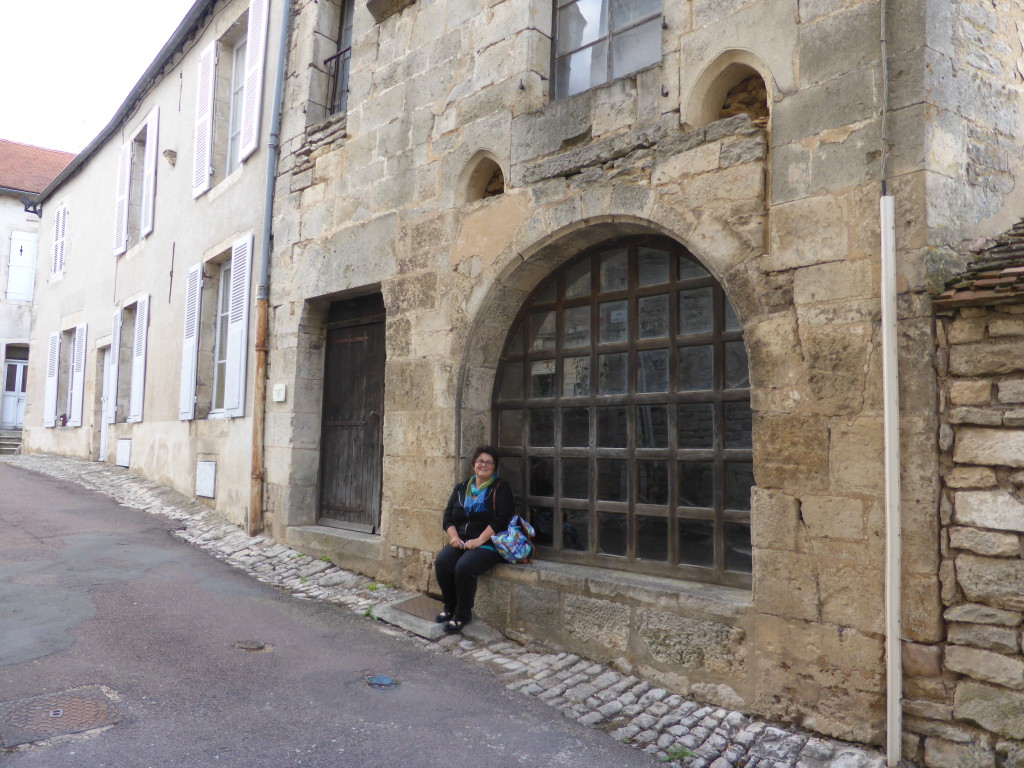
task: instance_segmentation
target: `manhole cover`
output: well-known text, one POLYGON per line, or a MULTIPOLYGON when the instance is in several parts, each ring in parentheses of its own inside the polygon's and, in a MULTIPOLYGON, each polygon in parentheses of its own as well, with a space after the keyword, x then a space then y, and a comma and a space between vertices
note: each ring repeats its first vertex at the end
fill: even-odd
POLYGON ((6 748, 59 736, 76 733, 111 725, 120 721, 119 713, 98 685, 86 688, 0 703, 0 740, 6 748))
POLYGON ((366 678, 367 684, 371 687, 377 689, 389 689, 395 687, 398 681, 390 676, 384 675, 373 675, 366 678))
POLYGON ((235 643, 234 646, 236 649, 248 651, 252 652, 264 650, 266 647, 265 643, 255 640, 249 640, 247 641, 240 641, 235 643))
POLYGON ((442 603, 439 601, 424 595, 419 595, 406 600, 391 605, 392 608, 423 619, 432 621, 436 615, 440 613, 443 607, 442 603))

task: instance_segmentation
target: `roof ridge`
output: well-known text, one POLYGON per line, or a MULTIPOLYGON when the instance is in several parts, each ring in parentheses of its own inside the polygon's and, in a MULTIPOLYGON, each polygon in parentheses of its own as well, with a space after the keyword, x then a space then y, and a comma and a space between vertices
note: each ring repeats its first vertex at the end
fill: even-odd
POLYGON ((66 155, 71 158, 75 157, 77 153, 64 150, 55 149, 16 141, 10 139, 0 138, 0 143, 12 144, 18 146, 30 148, 35 150, 57 154, 66 155))

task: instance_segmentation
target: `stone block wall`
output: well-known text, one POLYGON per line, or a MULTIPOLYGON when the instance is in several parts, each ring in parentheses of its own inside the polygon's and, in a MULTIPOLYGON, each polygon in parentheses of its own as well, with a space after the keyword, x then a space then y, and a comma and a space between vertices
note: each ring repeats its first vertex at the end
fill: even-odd
POLYGON ((1024 621, 1024 558, 1020 542, 1024 524, 1024 356, 1024 306, 1016 304, 991 307, 965 307, 937 319, 939 346, 936 360, 942 377, 940 442, 943 486, 941 502, 941 574, 945 627, 945 642, 929 645, 905 644, 904 653, 907 678, 904 693, 908 752, 920 755, 928 766, 1024 766, 1024 655, 1021 650, 1021 632, 1024 621))
MULTIPOLYGON (((348 114, 324 119, 314 96, 323 2, 296 1, 274 223, 270 381, 288 384, 289 401, 267 405, 267 513, 276 535, 315 522, 324 311, 331 300, 380 290, 387 312, 380 576, 403 585, 431 590, 430 555, 441 545, 440 510, 473 444, 491 438, 491 398, 502 346, 525 299, 547 275, 583 249, 613 237, 643 233, 670 236, 690 250, 721 283, 743 324, 750 365, 755 487, 752 494, 753 590, 726 615, 678 593, 606 587, 606 574, 570 575, 551 564, 496 573, 481 611, 504 628, 629 664, 696 696, 856 741, 882 740, 884 698, 882 421, 878 297, 881 88, 879 5, 877 1, 705 0, 665 4, 662 63, 561 101, 548 100, 551 4, 540 0, 419 0, 378 18, 357 2, 348 114), (744 117, 698 119, 701 90, 734 63, 763 76, 772 114, 765 128, 744 117), (503 195, 465 203, 458 182, 482 150, 500 164, 507 185, 503 195)), ((930 46, 951 57, 968 54, 939 42, 953 35, 941 2, 915 0, 892 12, 893 100, 890 106, 890 188, 897 200, 904 453, 904 628, 912 649, 942 643, 933 317, 925 290, 932 256, 970 232, 977 220, 941 228, 928 209, 940 142, 927 104, 930 46)))
POLYGON ((969 230, 990 219, 990 234, 1005 229, 1019 217, 1021 201, 1021 69, 1023 60, 1020 33, 1024 7, 1018 0, 994 3, 982 0, 961 0, 957 2, 929 2, 922 4, 924 28, 929 36, 927 53, 916 62, 904 61, 898 64, 908 85, 921 78, 927 83, 925 101, 931 114, 928 147, 929 162, 927 223, 937 242, 954 244, 969 230))
POLYGON ((745 591, 666 579, 603 573, 598 569, 538 562, 533 567, 501 566, 481 584, 476 612, 511 637, 571 648, 589 658, 603 660, 672 690, 684 690, 697 698, 727 706, 748 706, 742 695, 753 665, 748 664, 751 595, 745 591))

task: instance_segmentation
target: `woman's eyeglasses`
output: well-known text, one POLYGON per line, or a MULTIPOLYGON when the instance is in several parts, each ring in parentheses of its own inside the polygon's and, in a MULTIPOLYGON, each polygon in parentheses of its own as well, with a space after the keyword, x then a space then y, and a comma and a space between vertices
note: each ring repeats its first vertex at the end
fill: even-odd
POLYGON ((473 462, 473 464, 481 466, 494 466, 495 462, 490 460, 478 459, 473 462))

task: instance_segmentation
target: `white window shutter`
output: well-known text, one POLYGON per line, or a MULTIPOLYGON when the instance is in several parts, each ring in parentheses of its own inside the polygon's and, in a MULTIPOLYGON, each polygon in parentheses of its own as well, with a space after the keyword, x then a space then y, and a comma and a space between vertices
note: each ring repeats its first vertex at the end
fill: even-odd
POLYGON ((116 418, 118 395, 117 389, 118 385, 118 374, 121 330, 122 326, 122 311, 118 309, 113 312, 112 322, 109 370, 108 381, 108 390, 107 409, 104 417, 108 423, 114 423, 116 418))
POLYGON ((150 112, 146 120, 146 135, 140 220, 140 238, 144 237, 153 231, 154 221, 155 192, 158 143, 159 106, 155 106, 150 112))
POLYGON ((196 199, 210 188, 211 176, 216 65, 216 51, 217 45, 216 40, 199 54, 197 94, 193 140, 192 195, 196 199))
POLYGON ((54 216, 50 257, 50 274, 52 278, 58 274, 58 254, 60 246, 59 238, 60 234, 60 221, 63 214, 64 206, 62 205, 57 208, 54 216))
POLYGON ((181 366, 181 376, 179 394, 179 420, 192 420, 195 416, 196 383, 198 362, 198 348, 201 307, 203 264, 195 264, 188 272, 186 282, 185 311, 181 366))
POLYGON ((253 240, 252 234, 248 234, 235 242, 232 247, 226 360, 225 373, 224 410, 228 416, 244 416, 249 306, 249 293, 253 240))
POLYGON ((70 417, 67 425, 73 427, 80 427, 82 423, 84 399, 84 394, 87 326, 84 324, 76 326, 73 343, 71 365, 71 386, 69 392, 70 405, 69 409, 70 417))
POLYGON ((21 301, 31 301, 33 289, 37 235, 29 232, 12 231, 11 237, 7 287, 6 295, 8 300, 21 301))
POLYGON ((269 0, 250 0, 248 15, 247 48, 246 52, 242 118, 240 132, 240 160, 244 160, 257 148, 259 141, 260 114, 268 18, 268 10, 269 0))
POLYGON ((68 211, 67 205, 62 203, 57 209, 54 218, 50 270, 51 277, 57 277, 63 273, 68 211))
POLYGON ((65 257, 68 247, 68 223, 69 211, 66 204, 61 206, 63 212, 60 221, 60 240, 57 264, 57 274, 62 275, 65 270, 65 257))
POLYGON ((145 384, 146 350, 147 339, 149 294, 139 297, 136 306, 136 311, 134 335, 132 347, 131 385, 129 399, 129 422, 141 422, 143 418, 143 407, 145 384))
POLYGON ((43 423, 44 427, 54 427, 56 423, 56 414, 58 387, 60 332, 50 333, 49 340, 44 395, 44 406, 43 423))
POLYGON ((129 197, 131 170, 131 148, 132 142, 128 141, 121 145, 119 158, 115 206, 115 227, 113 252, 115 256, 125 252, 127 248, 129 217, 129 197))

